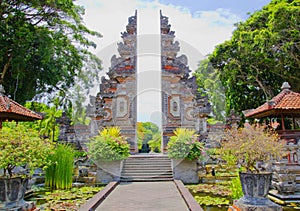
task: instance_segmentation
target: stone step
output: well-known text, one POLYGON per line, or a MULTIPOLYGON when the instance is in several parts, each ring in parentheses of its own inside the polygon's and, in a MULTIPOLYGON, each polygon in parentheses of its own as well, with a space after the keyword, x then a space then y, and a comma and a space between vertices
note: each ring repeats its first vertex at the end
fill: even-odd
POLYGON ((172 178, 163 178, 159 177, 161 178, 131 178, 127 179, 125 178, 121 178, 121 181, 124 182, 153 182, 158 181, 156 182, 161 181, 172 181, 174 180, 172 176, 172 178))
POLYGON ((160 167, 164 168, 162 167, 169 167, 172 165, 170 164, 123 164, 123 167, 132 167, 143 168, 160 167))
POLYGON ((123 165, 171 165, 171 162, 123 162, 123 165))
POLYGON ((157 172, 155 173, 164 172, 172 172, 172 169, 123 169, 123 171, 121 172, 126 173, 136 172, 149 173, 153 173, 157 172))
POLYGON ((121 175, 121 181, 157 181, 166 181, 173 180, 173 176, 172 165, 171 160, 166 156, 152 156, 154 157, 145 156, 141 157, 137 156, 132 156, 123 162, 123 167, 121 175))
POLYGON ((126 168, 122 170, 122 173, 133 172, 143 172, 147 173, 148 171, 148 173, 155 172, 155 173, 162 172, 172 172, 172 170, 168 168, 163 169, 159 168, 143 169, 128 169, 126 168))
POLYGON ((127 176, 121 177, 121 181, 144 181, 148 180, 146 181, 157 180, 155 181, 160 180, 173 180, 173 176, 165 175, 161 175, 163 176, 141 176, 135 177, 127 176))
POLYGON ((123 176, 125 177, 130 176, 134 177, 132 176, 148 176, 152 177, 153 176, 157 176, 166 175, 173 176, 173 173, 171 172, 151 172, 153 173, 147 172, 131 172, 129 173, 122 173, 122 178, 123 176))
POLYGON ((139 163, 166 163, 171 164, 171 161, 169 160, 154 160, 148 161, 150 160, 131 160, 129 161, 127 160, 123 162, 124 164, 139 163))
POLYGON ((163 157, 164 158, 157 157, 153 157, 155 158, 129 158, 125 159, 128 161, 133 160, 142 160, 140 161, 144 160, 145 162, 145 160, 150 161, 161 160, 165 160, 163 161, 167 160, 171 160, 170 159, 166 157, 167 158, 163 157))

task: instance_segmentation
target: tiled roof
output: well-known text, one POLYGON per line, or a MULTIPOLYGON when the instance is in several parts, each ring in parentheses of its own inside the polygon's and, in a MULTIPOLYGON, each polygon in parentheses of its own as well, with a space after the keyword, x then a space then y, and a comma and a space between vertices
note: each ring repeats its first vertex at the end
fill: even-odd
POLYGON ((26 108, 14 101, 9 98, 3 94, 0 93, 0 119, 3 121, 7 121, 5 120, 12 121, 10 120, 23 121, 29 121, 38 120, 42 119, 42 116, 26 108))
POLYGON ((252 118, 259 118, 269 116, 273 116, 281 114, 291 114, 296 116, 300 116, 300 93, 293 92, 288 89, 285 89, 282 91, 276 96, 271 100, 267 102, 255 109, 245 111, 244 113, 247 118, 251 117, 252 118))

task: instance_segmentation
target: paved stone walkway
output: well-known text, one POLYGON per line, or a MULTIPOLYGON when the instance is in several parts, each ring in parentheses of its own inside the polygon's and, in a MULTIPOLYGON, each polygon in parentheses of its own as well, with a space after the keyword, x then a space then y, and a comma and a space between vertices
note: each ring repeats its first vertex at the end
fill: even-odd
POLYGON ((97 211, 156 211, 187 211, 189 210, 186 204, 180 194, 174 182, 170 181, 165 182, 143 182, 121 183, 109 195, 100 205, 96 210, 97 211))

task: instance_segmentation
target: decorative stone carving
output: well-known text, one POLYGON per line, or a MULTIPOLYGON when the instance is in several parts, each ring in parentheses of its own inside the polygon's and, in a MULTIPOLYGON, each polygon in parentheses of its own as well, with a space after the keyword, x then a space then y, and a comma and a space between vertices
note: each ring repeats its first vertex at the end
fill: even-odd
POLYGON ((111 58, 111 66, 105 78, 104 75, 101 79, 100 91, 97 96, 93 99, 94 103, 90 103, 88 110, 92 111, 94 115, 90 115, 93 119, 92 124, 97 125, 99 129, 110 126, 118 126, 121 130, 121 134, 127 138, 127 140, 131 145, 131 152, 137 152, 137 144, 135 138, 135 129, 137 114, 136 100, 135 97, 137 96, 136 77, 136 34, 137 14, 135 11, 135 15, 128 18, 128 23, 126 27, 126 31, 121 33, 123 41, 118 43, 117 44, 119 55, 113 55, 111 58))
POLYGON ((28 186, 28 179, 20 178, 21 177, 17 177, 13 178, 0 178, 0 210, 7 211, 28 210, 34 210, 36 204, 32 202, 28 202, 24 201, 24 196, 26 189, 27 184, 28 186))
POLYGON ((169 113, 174 117, 176 118, 177 116, 177 118, 180 117, 180 97, 177 95, 170 97, 169 104, 170 109, 169 113))
POLYGON ((293 194, 296 192, 297 188, 296 179, 296 175, 291 172, 290 172, 285 163, 274 163, 273 166, 273 175, 272 186, 281 194, 293 194))
POLYGON ((198 133, 204 137, 207 132, 206 129, 206 117, 211 111, 211 106, 208 102, 207 97, 202 97, 201 95, 197 95, 198 91, 198 88, 195 77, 190 76, 191 71, 188 66, 188 60, 186 55, 177 56, 180 50, 180 46, 178 41, 174 41, 175 36, 175 32, 170 30, 171 26, 168 21, 168 17, 164 16, 160 12, 161 34, 161 58, 162 80, 162 86, 163 91, 162 98, 162 109, 165 119, 163 119, 163 141, 164 145, 163 147, 165 150, 169 137, 173 135, 173 131, 178 127, 182 127, 195 129, 198 133))
POLYGON ((121 118, 125 117, 128 113, 128 98, 125 96, 121 96, 117 97, 117 109, 116 116, 117 118, 121 118))

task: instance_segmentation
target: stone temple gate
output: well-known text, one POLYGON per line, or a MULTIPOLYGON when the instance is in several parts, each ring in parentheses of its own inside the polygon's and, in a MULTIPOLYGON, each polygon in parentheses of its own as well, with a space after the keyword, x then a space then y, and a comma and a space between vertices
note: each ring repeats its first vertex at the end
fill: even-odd
MULTIPOLYGON (((120 127, 122 135, 125 136, 130 144, 132 153, 138 153, 136 132, 137 118, 137 61, 138 57, 137 52, 137 11, 134 16, 129 17, 125 32, 121 33, 122 42, 118 43, 118 48, 119 56, 113 55, 111 59, 111 65, 107 73, 107 77, 103 76, 101 80, 100 91, 91 101, 92 102, 88 107, 88 115, 92 118, 91 129, 92 133, 96 134, 101 128, 111 126, 116 126, 120 127)), ((161 97, 163 118, 162 123, 162 134, 163 138, 162 145, 162 150, 166 151, 166 146, 170 136, 173 135, 173 131, 178 127, 183 127, 197 130, 200 136, 206 134, 206 118, 211 109, 206 97, 201 97, 198 93, 195 77, 190 76, 191 71, 187 65, 188 61, 187 56, 183 55, 178 56, 180 49, 179 42, 174 40, 175 36, 175 32, 171 30, 171 26, 168 21, 168 17, 164 16, 160 12, 161 60, 161 97)))

